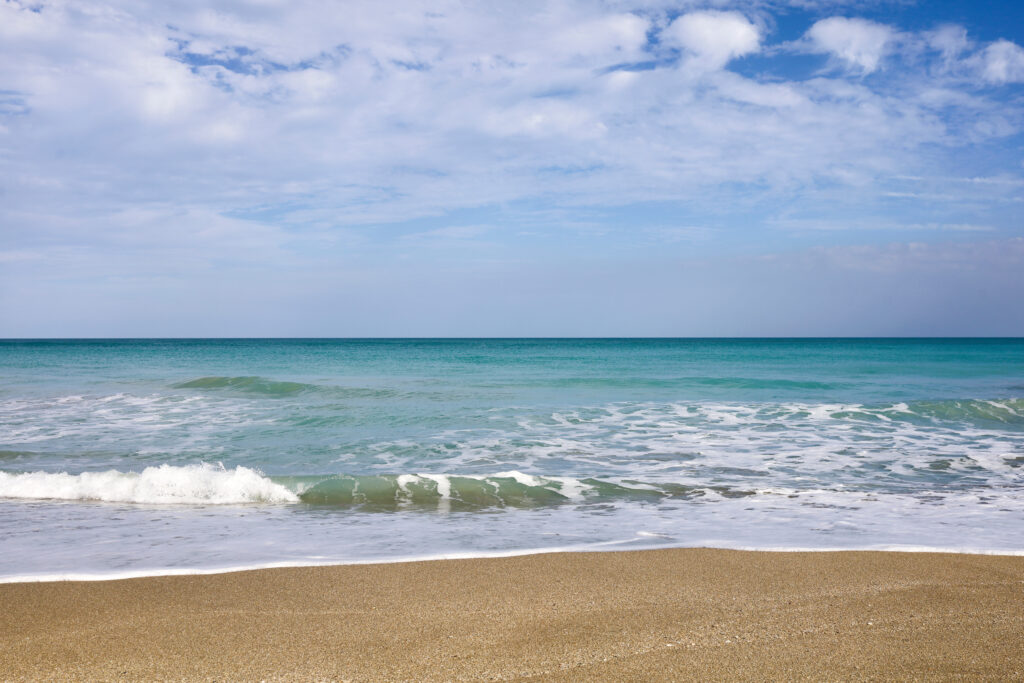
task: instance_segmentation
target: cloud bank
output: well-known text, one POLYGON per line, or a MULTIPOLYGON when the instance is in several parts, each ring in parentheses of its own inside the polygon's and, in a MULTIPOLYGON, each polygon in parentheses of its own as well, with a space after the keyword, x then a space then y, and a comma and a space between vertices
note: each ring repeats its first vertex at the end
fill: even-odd
POLYGON ((683 227, 728 251, 741 241, 765 250, 783 224, 987 225, 1014 234, 1020 195, 1022 109, 1016 84, 1024 82, 1024 50, 1010 39, 979 40, 966 27, 940 23, 916 31, 857 16, 857 3, 781 3, 535 2, 350 2, 331 8, 302 0, 157 3, 45 0, 0 3, 0 234, 0 306, 35 288, 102 292, 112 282, 170 292, 181 275, 223 284, 230 269, 243 281, 249 268, 269 264, 273 273, 309 272, 386 273, 429 252, 441 259, 513 264, 548 249, 567 259, 582 251, 598 259, 627 247, 635 234, 671 234, 683 227), (778 17, 799 12, 807 19, 796 35, 782 35, 778 17), (448 238, 446 250, 421 246, 448 238))

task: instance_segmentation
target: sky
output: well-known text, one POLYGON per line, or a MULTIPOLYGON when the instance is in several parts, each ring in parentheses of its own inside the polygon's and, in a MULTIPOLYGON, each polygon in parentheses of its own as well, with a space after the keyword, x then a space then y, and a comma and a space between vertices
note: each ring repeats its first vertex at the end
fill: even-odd
POLYGON ((1024 336, 1024 2, 781 0, 714 2, 627 0, 312 2, 305 0, 168 1, 0 0, 0 337, 757 336, 1024 336))

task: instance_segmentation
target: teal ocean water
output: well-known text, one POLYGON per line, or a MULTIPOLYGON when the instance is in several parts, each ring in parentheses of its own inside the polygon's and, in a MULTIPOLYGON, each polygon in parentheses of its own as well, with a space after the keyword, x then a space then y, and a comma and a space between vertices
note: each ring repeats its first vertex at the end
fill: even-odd
POLYGON ((81 575, 106 576, 245 567, 500 554, 564 548, 620 549, 659 546, 706 546, 749 548, 921 548, 1024 553, 1024 340, 508 340, 82 340, 0 341, 0 578, 81 575))

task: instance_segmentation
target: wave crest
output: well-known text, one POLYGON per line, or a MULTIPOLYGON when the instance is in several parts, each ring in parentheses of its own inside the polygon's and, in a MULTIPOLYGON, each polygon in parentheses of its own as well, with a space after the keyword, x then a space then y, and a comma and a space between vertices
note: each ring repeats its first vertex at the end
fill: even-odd
POLYGON ((408 507, 435 508, 446 510, 471 510, 485 508, 534 508, 576 503, 655 502, 667 499, 727 498, 754 495, 753 491, 720 486, 693 486, 676 483, 652 483, 630 480, 615 482, 593 478, 530 475, 515 470, 486 475, 452 474, 425 474, 336 475, 325 477, 282 477, 277 479, 297 492, 302 502, 315 505, 350 506, 364 506, 368 509, 390 510, 408 507))
POLYGON ((87 472, 75 475, 64 473, 35 472, 15 474, 0 472, 0 498, 67 500, 152 504, 215 504, 282 503, 298 502, 298 497, 285 487, 272 481, 257 471, 241 466, 231 469, 208 464, 178 466, 164 465, 149 467, 138 473, 113 470, 102 472, 87 472))
POLYGON ((269 396, 287 396, 315 389, 314 385, 295 382, 273 380, 256 376, 238 376, 234 377, 220 376, 206 376, 172 385, 174 388, 197 389, 232 389, 238 391, 269 396))
POLYGON ((516 471, 484 475, 429 474, 329 475, 268 477, 242 465, 229 470, 220 465, 207 464, 176 466, 165 464, 135 473, 114 470, 76 474, 43 472, 13 473, 0 471, 0 498, 151 504, 209 505, 265 503, 300 503, 384 511, 411 508, 454 510, 545 507, 569 503, 654 502, 661 500, 749 496, 756 492, 721 486, 697 486, 624 480, 618 483, 598 479, 531 475, 516 471))

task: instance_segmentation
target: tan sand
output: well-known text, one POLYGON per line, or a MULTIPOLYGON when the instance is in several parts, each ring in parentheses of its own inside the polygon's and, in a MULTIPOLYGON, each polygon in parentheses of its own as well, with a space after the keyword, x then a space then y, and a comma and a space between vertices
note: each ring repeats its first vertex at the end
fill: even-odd
POLYGON ((320 568, 276 569, 203 576, 160 577, 102 582, 70 582, 0 585, 0 678, 11 679, 170 680, 455 680, 535 678, 539 680, 677 680, 1024 679, 1024 557, 862 552, 824 553, 776 553, 685 549, 633 552, 556 554, 506 558, 320 568))

